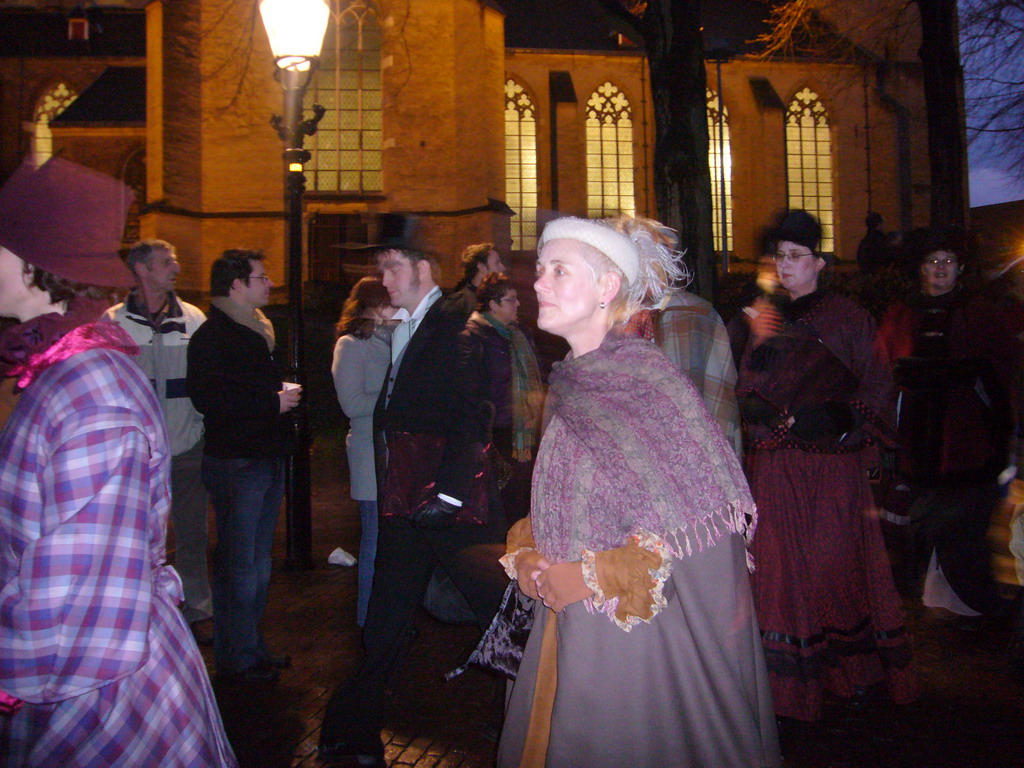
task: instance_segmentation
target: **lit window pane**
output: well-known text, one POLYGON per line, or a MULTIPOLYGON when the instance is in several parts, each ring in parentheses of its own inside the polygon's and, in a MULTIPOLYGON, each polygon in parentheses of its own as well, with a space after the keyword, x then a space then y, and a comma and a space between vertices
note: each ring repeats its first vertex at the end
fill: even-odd
POLYGON ((372 0, 329 0, 331 15, 320 61, 306 94, 305 108, 317 102, 328 109, 319 125, 317 133, 308 144, 312 154, 308 168, 311 189, 320 191, 373 192, 382 190, 381 163, 381 40, 376 3, 372 0), (341 175, 333 171, 338 168, 345 169, 341 175))
POLYGON ((804 208, 819 218, 823 226, 822 251, 831 254, 835 248, 833 231, 831 226, 833 205, 831 150, 831 137, 827 110, 816 93, 805 87, 794 96, 788 108, 786 118, 787 183, 789 208, 804 208))
POLYGON ((529 95, 519 83, 510 78, 505 82, 506 180, 506 203, 516 211, 509 222, 514 250, 532 250, 536 244, 537 174, 535 107, 529 95))
POLYGON ((635 209, 633 190, 633 136, 630 105, 624 94, 613 83, 605 82, 588 99, 586 112, 588 215, 602 217, 614 215, 620 212, 633 213, 635 209))
POLYGON ((37 102, 34 117, 33 134, 33 147, 36 164, 42 164, 52 156, 52 132, 48 124, 60 114, 77 98, 77 94, 64 83, 59 83, 41 96, 37 102))

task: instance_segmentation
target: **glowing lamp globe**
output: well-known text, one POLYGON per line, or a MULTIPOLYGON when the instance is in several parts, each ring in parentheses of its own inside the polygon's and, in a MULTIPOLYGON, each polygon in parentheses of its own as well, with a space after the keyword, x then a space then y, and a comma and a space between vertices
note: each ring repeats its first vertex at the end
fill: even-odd
POLYGON ((259 6, 261 15, 277 65, 283 69, 308 70, 313 59, 319 56, 330 15, 330 9, 326 0, 261 0, 259 6))

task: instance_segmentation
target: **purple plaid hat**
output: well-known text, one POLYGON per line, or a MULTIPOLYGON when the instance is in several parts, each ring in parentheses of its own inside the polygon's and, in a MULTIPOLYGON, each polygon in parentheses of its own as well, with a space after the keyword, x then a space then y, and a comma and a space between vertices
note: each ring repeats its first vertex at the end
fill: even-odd
POLYGON ((106 286, 129 286, 135 284, 133 275, 118 255, 128 211, 135 195, 127 185, 109 176, 60 158, 52 158, 37 169, 30 161, 24 162, 0 189, 0 244, 27 263, 63 278, 84 284, 106 286))

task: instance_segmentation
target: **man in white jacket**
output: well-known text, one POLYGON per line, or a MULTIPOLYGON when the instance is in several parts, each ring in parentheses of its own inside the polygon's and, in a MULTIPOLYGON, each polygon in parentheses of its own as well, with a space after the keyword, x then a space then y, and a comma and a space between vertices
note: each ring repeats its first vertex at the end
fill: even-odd
POLYGON ((172 456, 172 498, 171 521, 175 536, 175 567, 182 579, 185 595, 184 614, 198 642, 205 645, 212 644, 212 600, 207 568, 207 496, 200 475, 203 446, 203 421, 188 397, 185 386, 187 346, 192 334, 207 319, 200 309, 179 299, 175 293, 176 279, 180 269, 173 245, 163 240, 143 240, 129 250, 127 261, 137 283, 124 302, 110 308, 106 317, 122 326, 139 346, 140 354, 136 359, 154 386, 166 420, 172 456))

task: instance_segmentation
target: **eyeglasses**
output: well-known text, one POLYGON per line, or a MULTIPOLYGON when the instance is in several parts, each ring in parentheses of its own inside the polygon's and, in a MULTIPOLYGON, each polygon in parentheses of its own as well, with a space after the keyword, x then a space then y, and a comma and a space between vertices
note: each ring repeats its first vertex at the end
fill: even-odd
POLYGON ((260 275, 250 275, 250 279, 258 279, 268 284, 271 283, 271 278, 265 274, 260 275))
POLYGON ((929 258, 924 260, 923 264, 928 267, 949 266, 956 265, 958 262, 956 258, 952 257, 940 258, 929 258))
POLYGON ((516 295, 512 297, 508 297, 502 298, 498 300, 500 302, 517 303, 520 301, 516 295))
POLYGON ((784 262, 795 263, 805 256, 815 256, 811 251, 800 251, 802 252, 792 251, 788 252, 778 251, 771 256, 776 263, 784 262))

